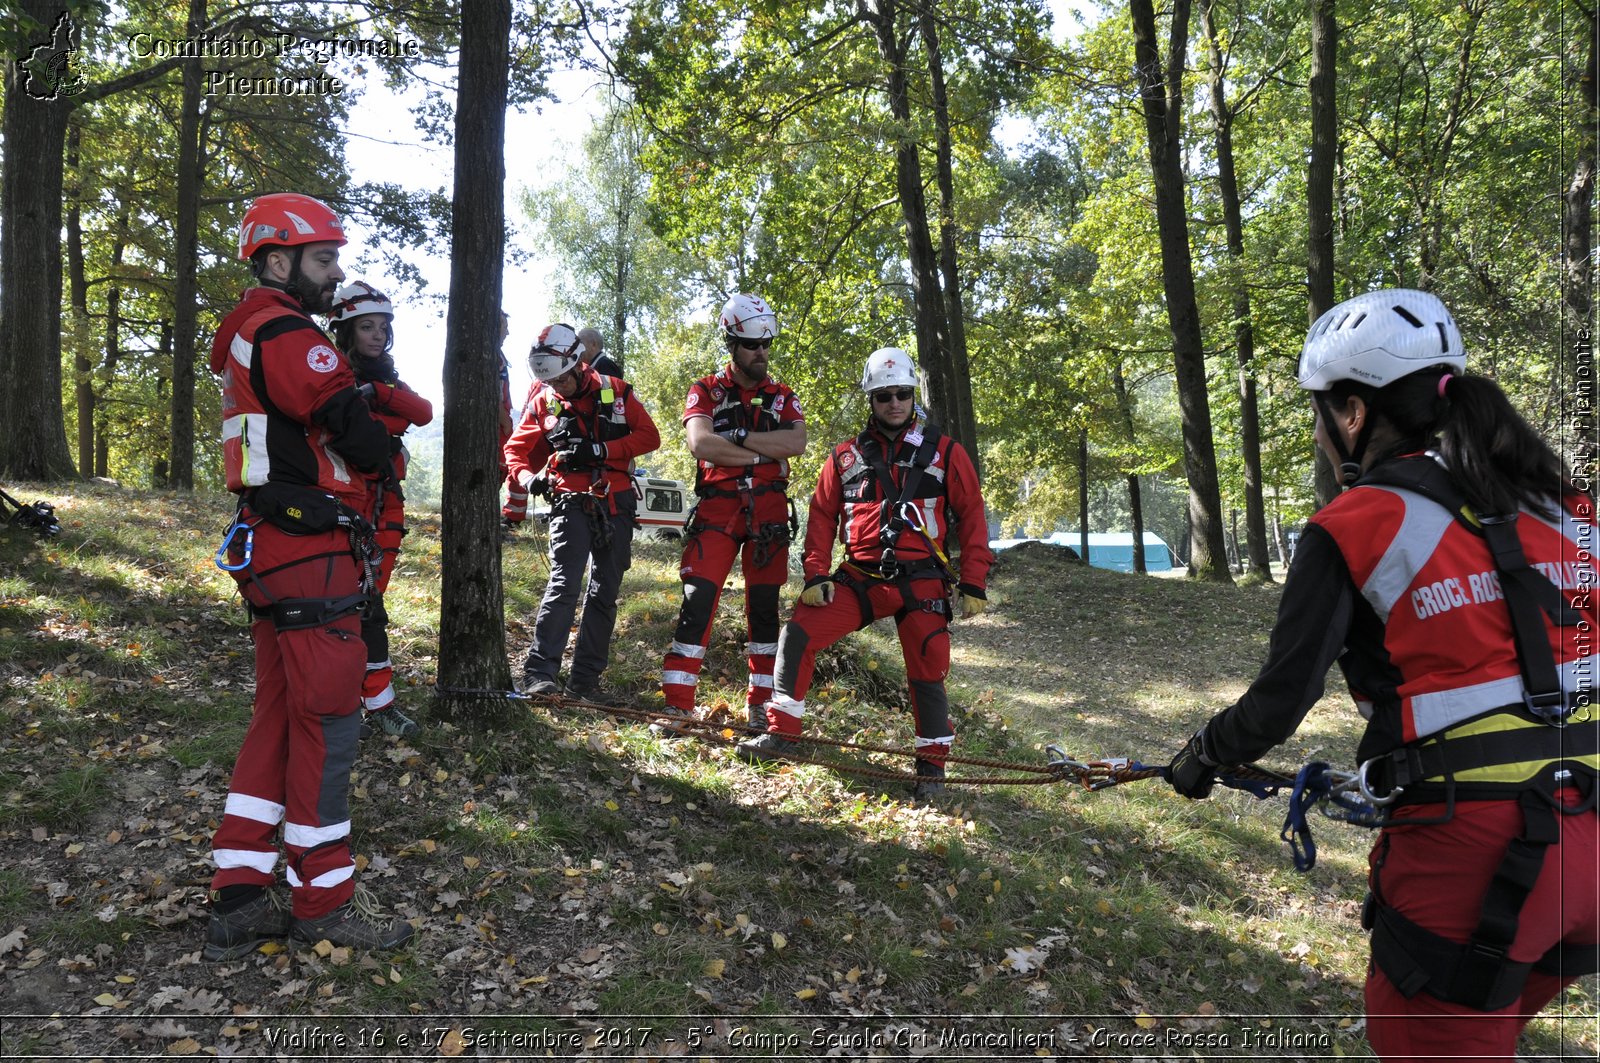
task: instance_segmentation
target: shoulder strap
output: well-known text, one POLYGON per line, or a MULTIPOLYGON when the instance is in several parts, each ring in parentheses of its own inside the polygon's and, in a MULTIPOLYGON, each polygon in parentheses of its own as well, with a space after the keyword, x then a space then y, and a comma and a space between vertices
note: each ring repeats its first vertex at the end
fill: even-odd
POLYGON ((1355 485, 1391 486, 1412 491, 1440 505, 1471 532, 1484 540, 1491 553, 1511 617, 1514 640, 1525 686, 1524 701, 1534 716, 1555 722, 1566 716, 1566 700, 1543 621, 1546 614, 1557 627, 1573 626, 1583 618, 1572 609, 1551 580, 1528 564, 1516 527, 1518 515, 1475 515, 1449 473, 1430 456, 1387 461, 1367 471, 1355 485))

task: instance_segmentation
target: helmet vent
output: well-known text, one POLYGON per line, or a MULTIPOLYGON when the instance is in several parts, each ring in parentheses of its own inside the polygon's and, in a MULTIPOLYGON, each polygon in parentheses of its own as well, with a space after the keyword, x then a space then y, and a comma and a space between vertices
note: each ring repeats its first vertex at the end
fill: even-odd
POLYGON ((1397 305, 1392 309, 1400 316, 1414 327, 1419 328, 1424 328, 1423 322, 1407 309, 1401 306, 1397 305))
POLYGON ((1436 327, 1439 333, 1441 341, 1441 352, 1447 355, 1450 351, 1450 345, 1448 333, 1443 322, 1436 322, 1436 327))

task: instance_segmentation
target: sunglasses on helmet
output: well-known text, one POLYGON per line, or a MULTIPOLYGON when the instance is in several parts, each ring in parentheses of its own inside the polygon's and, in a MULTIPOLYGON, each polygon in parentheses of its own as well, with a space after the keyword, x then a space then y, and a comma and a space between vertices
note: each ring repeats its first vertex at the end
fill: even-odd
POLYGON ((871 393, 872 402, 879 404, 886 404, 892 402, 904 402, 910 400, 914 394, 914 390, 910 388, 891 389, 884 389, 871 393))

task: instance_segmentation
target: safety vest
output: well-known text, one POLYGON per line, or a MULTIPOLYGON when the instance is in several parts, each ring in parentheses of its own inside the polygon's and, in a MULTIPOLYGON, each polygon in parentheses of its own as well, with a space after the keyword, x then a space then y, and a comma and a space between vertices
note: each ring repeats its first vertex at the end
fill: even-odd
MULTIPOLYGON (((709 413, 713 433, 742 430, 764 432, 781 429, 784 409, 796 401, 790 388, 770 378, 753 388, 743 389, 733 380, 729 368, 725 367, 715 374, 698 380, 691 386, 687 410, 695 414, 709 413)), ((786 485, 791 470, 787 458, 750 466, 726 467, 703 461, 697 462, 696 491, 703 494, 705 489, 722 486, 747 479, 752 483, 786 485)))
POLYGON ((874 567, 882 562, 884 549, 891 549, 900 561, 931 557, 944 550, 950 528, 948 458, 951 439, 932 425, 915 424, 891 441, 870 425, 854 439, 838 445, 832 456, 841 484, 843 505, 839 537, 850 560, 874 567), (908 493, 903 488, 915 471, 915 480, 908 493))
POLYGON ((312 409, 283 410, 269 398, 268 374, 335 376, 341 373, 351 386, 355 382, 343 357, 308 316, 269 296, 263 299, 266 305, 245 317, 231 337, 218 336, 214 346, 212 368, 222 377, 224 466, 227 489, 237 493, 274 482, 316 487, 359 507, 367 492, 365 483, 330 444, 332 436, 325 428, 309 423, 312 409), (263 357, 263 345, 272 345, 267 357, 263 357))
MULTIPOLYGON (((1354 698, 1370 725, 1361 746, 1364 757, 1472 726, 1465 733, 1515 732, 1538 723, 1514 712, 1485 716, 1522 703, 1528 694, 1503 581, 1487 543, 1465 518, 1413 487, 1398 486, 1383 469, 1426 471, 1433 459, 1424 457, 1386 463, 1313 517, 1336 541, 1363 598, 1384 625, 1383 652, 1388 660, 1346 662, 1354 698)), ((1566 608, 1580 614, 1564 627, 1547 614, 1541 624, 1561 692, 1572 701, 1587 699, 1600 684, 1600 649, 1594 641, 1597 619, 1594 557, 1596 526, 1564 506, 1554 520, 1524 510, 1516 522, 1517 536, 1532 571, 1553 583, 1566 608)), ((1543 766, 1531 760, 1473 769, 1472 781, 1488 783, 1524 782, 1543 766)))

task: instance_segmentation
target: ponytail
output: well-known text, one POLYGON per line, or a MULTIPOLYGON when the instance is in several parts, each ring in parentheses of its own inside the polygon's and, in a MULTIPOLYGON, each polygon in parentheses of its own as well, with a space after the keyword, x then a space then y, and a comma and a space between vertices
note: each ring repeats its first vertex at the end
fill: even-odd
POLYGON ((1524 507, 1547 518, 1554 517, 1561 493, 1571 487, 1562 461, 1515 409, 1501 388, 1487 377, 1459 374, 1442 367, 1407 375, 1372 393, 1369 401, 1375 412, 1398 437, 1386 451, 1390 454, 1436 446, 1471 507, 1479 514, 1511 514, 1524 507))

